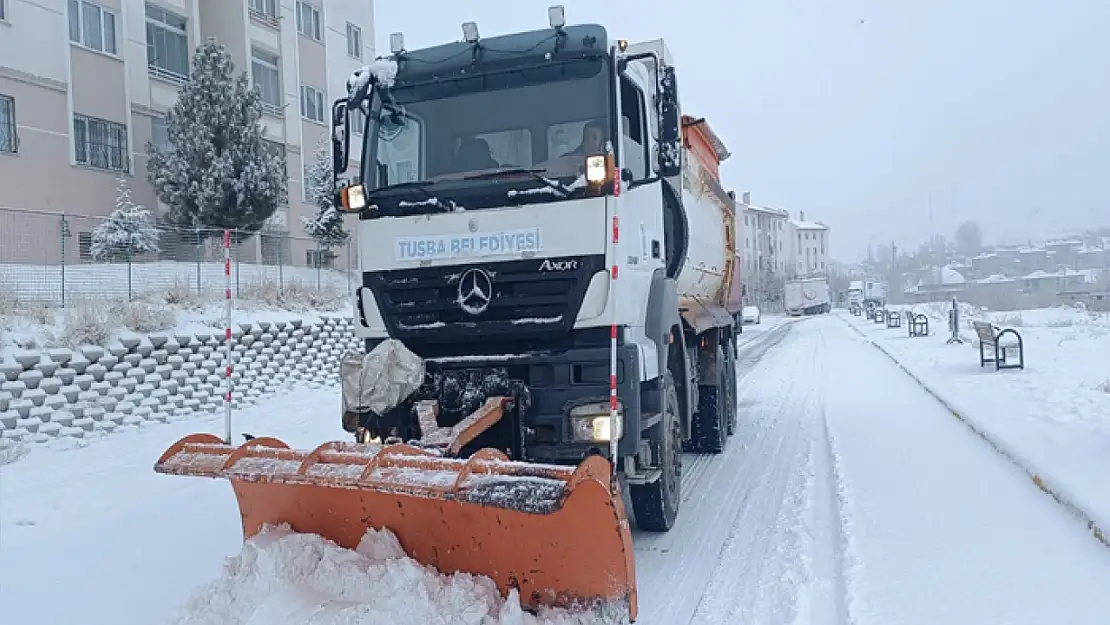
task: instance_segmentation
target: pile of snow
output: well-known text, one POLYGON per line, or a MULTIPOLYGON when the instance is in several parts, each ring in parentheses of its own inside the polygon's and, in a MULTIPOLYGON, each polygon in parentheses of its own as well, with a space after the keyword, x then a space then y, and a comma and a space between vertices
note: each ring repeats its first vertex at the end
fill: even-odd
POLYGON ((516 590, 503 600, 491 578, 459 573, 446 576, 407 557, 392 532, 369 529, 355 551, 343 549, 317 535, 293 533, 287 526, 269 528, 246 542, 240 554, 228 559, 221 577, 194 592, 174 622, 178 625, 252 625, 294 623, 299 625, 356 624, 424 625, 437 622, 458 625, 598 625, 616 622, 589 614, 556 609, 544 610, 538 617, 522 610, 516 590))

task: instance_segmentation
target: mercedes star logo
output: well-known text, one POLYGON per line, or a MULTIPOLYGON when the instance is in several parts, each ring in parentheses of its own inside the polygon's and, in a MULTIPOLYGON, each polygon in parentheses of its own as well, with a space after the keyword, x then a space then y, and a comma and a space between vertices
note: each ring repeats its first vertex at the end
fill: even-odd
POLYGON ((471 315, 479 315, 487 309, 493 296, 492 278, 486 271, 476 268, 471 268, 464 272, 459 280, 457 303, 464 311, 471 315))

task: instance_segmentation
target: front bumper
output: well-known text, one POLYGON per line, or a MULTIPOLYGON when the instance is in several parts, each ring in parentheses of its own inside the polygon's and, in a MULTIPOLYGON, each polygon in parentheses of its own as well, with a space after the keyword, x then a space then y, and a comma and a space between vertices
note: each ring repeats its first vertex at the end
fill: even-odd
MULTIPOLYGON (((432 359, 436 366, 446 370, 508 368, 510 377, 525 382, 530 394, 530 408, 522 417, 523 443, 520 458, 530 461, 574 465, 587 455, 598 454, 609 458, 609 441, 578 441, 572 435, 570 412, 577 406, 609 402, 610 351, 608 347, 574 348, 558 354, 531 354, 513 358, 493 357, 486 359, 471 357, 454 361, 450 358, 432 359)), ((618 443, 618 455, 623 456, 636 454, 639 448, 641 413, 640 372, 639 351, 634 344, 618 346, 617 363, 617 389, 622 411, 621 437, 618 443)))

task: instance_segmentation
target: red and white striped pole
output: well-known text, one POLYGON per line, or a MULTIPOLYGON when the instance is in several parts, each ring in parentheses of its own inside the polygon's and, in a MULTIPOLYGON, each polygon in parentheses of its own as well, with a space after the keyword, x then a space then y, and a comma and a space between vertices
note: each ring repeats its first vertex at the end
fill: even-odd
POLYGON ((612 476, 614 480, 618 469, 618 446, 619 438, 617 430, 618 409, 619 405, 617 391, 617 344, 618 330, 616 312, 616 299, 618 272, 617 257, 617 245, 619 241, 619 218, 615 214, 612 218, 612 232, 611 236, 612 250, 611 259, 612 259, 609 309, 612 317, 610 343, 611 350, 610 359, 610 439, 609 446, 612 476))
POLYGON ((225 343, 225 423, 226 444, 232 445, 232 381, 231 377, 232 371, 232 293, 231 270, 231 230, 224 230, 224 237, 225 292, 226 312, 225 343))

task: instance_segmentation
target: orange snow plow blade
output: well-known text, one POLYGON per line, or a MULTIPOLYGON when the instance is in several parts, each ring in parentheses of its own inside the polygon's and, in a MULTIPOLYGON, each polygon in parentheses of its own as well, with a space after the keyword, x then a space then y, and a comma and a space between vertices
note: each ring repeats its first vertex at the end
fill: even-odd
POLYGON ((253 537, 267 524, 288 523, 295 532, 317 534, 346 548, 355 549, 368 528, 392 530, 409 556, 444 573, 462 572, 492 577, 504 597, 515 587, 525 608, 551 607, 625 609, 630 619, 636 618, 637 602, 631 533, 619 491, 611 490, 608 460, 593 455, 575 467, 509 461, 500 451, 484 448, 467 459, 445 457, 439 452, 402 444, 386 445, 328 442, 311 451, 293 450, 277 439, 260 437, 234 448, 211 434, 191 434, 172 445, 155 464, 157 473, 229 478, 240 507, 244 537, 253 537))

